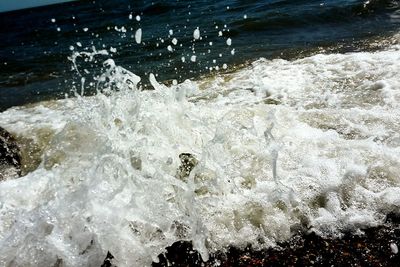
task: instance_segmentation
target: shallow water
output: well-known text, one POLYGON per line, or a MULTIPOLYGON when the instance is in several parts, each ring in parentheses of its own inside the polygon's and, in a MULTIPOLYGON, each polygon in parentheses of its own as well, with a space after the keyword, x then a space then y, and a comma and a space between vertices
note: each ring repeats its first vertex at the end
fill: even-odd
MULTIPOLYGON (((167 87, 150 78, 154 91, 137 91, 128 83, 120 83, 128 75, 110 71, 108 78, 116 91, 100 93, 94 96, 46 102, 29 107, 12 108, 0 114, 1 124, 30 149, 42 152, 34 154, 42 160, 37 168, 24 177, 0 183, 1 217, 0 263, 6 266, 50 266, 61 260, 65 266, 99 266, 108 250, 114 255, 118 266, 148 266, 164 248, 179 240, 191 240, 206 260, 209 252, 231 245, 244 246, 249 242, 257 248, 273 245, 302 229, 311 229, 322 235, 339 235, 342 230, 356 230, 382 223, 387 213, 400 211, 399 92, 400 46, 394 45, 382 51, 324 55, 320 54, 292 61, 261 59, 238 71, 193 82, 189 81, 167 87), (187 178, 178 175, 180 153, 190 153, 199 161, 187 178)), ((391 38, 394 43, 399 39, 396 35, 391 38)))

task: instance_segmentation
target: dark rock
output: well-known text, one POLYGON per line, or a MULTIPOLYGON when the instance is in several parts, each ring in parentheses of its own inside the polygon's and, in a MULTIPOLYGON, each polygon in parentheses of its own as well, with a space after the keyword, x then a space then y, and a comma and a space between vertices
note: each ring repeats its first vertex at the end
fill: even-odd
POLYGON ((21 159, 20 150, 18 146, 14 137, 8 132, 4 129, 0 127, 0 181, 8 178, 11 176, 21 176, 21 159))
MULTIPOLYGON (((165 253, 159 255, 159 262, 153 262, 152 267, 165 267, 169 266, 182 267, 206 267, 219 266, 223 267, 240 266, 341 266, 367 266, 376 267, 381 266, 396 267, 400 266, 400 253, 396 253, 391 246, 395 245, 400 246, 400 224, 398 220, 400 214, 391 213, 387 217, 387 223, 382 226, 366 229, 362 235, 358 235, 350 232, 344 233, 341 238, 321 237, 314 233, 301 233, 292 237, 288 242, 279 243, 276 247, 260 250, 255 250, 250 245, 244 248, 228 247, 225 252, 219 251, 211 254, 209 261, 204 262, 198 252, 194 250, 191 242, 185 241, 180 241, 167 248, 165 253)), ((109 251, 102 267, 116 267, 112 263, 113 256, 109 251)))
POLYGON ((396 213, 392 213, 394 212, 387 214, 386 218, 386 222, 388 223, 395 224, 400 224, 400 214, 396 213))
POLYGON ((188 153, 181 153, 179 156, 181 163, 181 164, 178 169, 176 176, 178 178, 182 180, 186 180, 186 179, 190 174, 193 169, 198 163, 198 161, 192 154, 188 153))
POLYGON ((114 257, 108 250, 106 258, 104 260, 103 265, 102 263, 101 267, 114 267, 116 266, 112 264, 112 259, 114 259, 114 257))
POLYGON ((159 255, 159 262, 152 264, 153 267, 174 266, 202 266, 203 262, 200 255, 197 251, 193 250, 192 243, 185 241, 181 241, 175 243, 171 246, 166 249, 166 253, 159 255))
POLYGON ((280 105, 281 103, 280 101, 272 98, 266 98, 264 101, 265 104, 270 105, 280 105))
MULTIPOLYGON (((176 242, 172 246, 167 248, 165 254, 159 255, 159 262, 152 265, 153 267, 176 266, 202 266, 206 267, 217 266, 227 267, 230 266, 394 266, 400 266, 400 253, 395 254, 391 248, 391 244, 400 245, 400 224, 395 219, 393 223, 388 223, 383 226, 366 229, 363 235, 357 235, 353 233, 344 233, 343 238, 324 238, 312 233, 307 234, 305 233, 294 236, 291 240, 278 244, 278 246, 258 251, 249 246, 245 248, 238 248, 232 247, 228 248, 226 252, 218 252, 211 255, 209 262, 203 262, 198 252, 193 250, 191 242, 176 242)), ((388 218, 398 218, 398 215, 391 214, 388 218)))

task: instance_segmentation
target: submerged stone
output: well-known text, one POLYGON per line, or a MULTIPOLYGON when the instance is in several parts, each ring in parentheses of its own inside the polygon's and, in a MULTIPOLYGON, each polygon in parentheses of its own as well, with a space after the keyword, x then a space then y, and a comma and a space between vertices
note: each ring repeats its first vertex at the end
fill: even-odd
POLYGON ((0 127, 0 181, 5 180, 11 178, 15 178, 21 175, 21 161, 20 150, 16 142, 14 137, 9 132, 4 129, 0 127))
POLYGON ((105 259, 104 260, 103 265, 102 263, 101 267, 116 267, 112 262, 114 258, 114 256, 108 251, 105 259))
POLYGON ((182 180, 186 180, 187 176, 188 178, 191 172, 198 163, 198 161, 192 154, 188 153, 181 153, 179 156, 181 163, 181 164, 178 169, 176 176, 178 178, 182 180))

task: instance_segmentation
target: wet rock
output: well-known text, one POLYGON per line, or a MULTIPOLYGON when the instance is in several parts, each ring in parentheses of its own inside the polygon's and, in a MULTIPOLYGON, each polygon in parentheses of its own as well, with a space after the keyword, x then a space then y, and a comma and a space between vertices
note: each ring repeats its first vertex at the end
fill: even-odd
POLYGON ((114 257, 108 250, 106 258, 104 260, 103 265, 102 263, 101 267, 115 267, 115 266, 112 262, 112 261, 114 258, 114 257))
POLYGON ((8 132, 4 129, 0 127, 0 181, 6 179, 19 177, 21 174, 21 159, 20 150, 16 142, 14 137, 8 132))
POLYGON ((176 176, 177 178, 182 180, 186 180, 189 176, 191 172, 198 163, 198 161, 192 154, 188 153, 181 153, 179 156, 181 163, 181 164, 178 169, 176 176))
MULTIPOLYGON (((229 247, 222 251, 217 251, 211 254, 209 261, 205 262, 201 258, 200 253, 193 249, 192 243, 187 241, 179 241, 166 248, 165 253, 158 255, 158 262, 153 262, 151 266, 155 267, 180 266, 185 267, 189 266, 194 267, 210 267, 219 266, 223 267, 238 266, 347 266, 369 266, 373 267, 384 266, 399 266, 400 258, 400 253, 398 253, 398 244, 400 244, 400 214, 396 213, 389 213, 387 217, 386 223, 382 226, 365 229, 362 234, 356 234, 352 232, 343 233, 342 237, 322 237, 312 232, 301 232, 295 235, 288 241, 279 243, 274 247, 261 250, 256 250, 250 245, 243 248, 229 247)), ((114 258, 109 251, 101 267, 117 267, 112 262, 114 258)))
POLYGON ((399 224, 400 226, 400 213, 396 213, 392 212, 386 215, 386 223, 391 224, 399 224))
POLYGON ((131 165, 134 169, 138 170, 142 170, 142 161, 140 157, 140 156, 137 155, 132 152, 131 151, 130 158, 131 165))
POLYGON ((152 267, 176 266, 203 266, 204 262, 203 262, 199 253, 193 249, 192 243, 187 241, 180 241, 175 243, 171 246, 166 249, 166 253, 159 255, 159 263, 154 263, 153 261, 152 267))
POLYGON ((231 247, 227 248, 225 252, 220 251, 211 255, 208 262, 202 261, 199 253, 194 250, 190 242, 183 241, 177 242, 166 249, 166 253, 159 255, 159 263, 153 262, 152 267, 173 266, 221 266, 225 267, 232 266, 400 266, 400 253, 393 253, 398 251, 397 244, 400 244, 400 225, 398 219, 400 215, 394 214, 389 214, 385 225, 377 227, 366 229, 362 235, 355 234, 350 232, 346 233, 340 238, 321 237, 313 233, 302 232, 296 235, 286 242, 280 243, 275 247, 262 250, 256 250, 249 246, 242 248, 231 247))
POLYGON ((265 104, 270 105, 280 105, 281 103, 280 101, 272 98, 266 98, 264 101, 265 104))

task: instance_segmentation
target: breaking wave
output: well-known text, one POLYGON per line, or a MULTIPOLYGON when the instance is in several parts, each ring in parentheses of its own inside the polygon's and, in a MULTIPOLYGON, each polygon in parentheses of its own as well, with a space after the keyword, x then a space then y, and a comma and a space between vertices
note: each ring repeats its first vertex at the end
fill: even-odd
POLYGON ((148 266, 166 247, 179 240, 190 240, 205 260, 212 251, 231 245, 244 246, 249 242, 256 248, 272 246, 299 231, 313 230, 322 235, 338 235, 345 230, 355 231, 383 223, 388 212, 399 212, 400 204, 400 80, 400 46, 394 45, 383 51, 325 55, 321 54, 292 61, 261 59, 238 71, 168 86, 159 83, 151 73, 149 79, 154 90, 138 91, 140 78, 109 59, 104 66, 107 70, 97 78, 97 95, 82 98, 78 89, 75 98, 40 103, 30 106, 12 108, 0 114, 3 127, 15 135, 23 150, 22 160, 24 177, 0 182, 0 262, 2 266, 53 266, 61 263, 67 266, 100 266, 108 251, 115 257, 117 266, 148 266))

